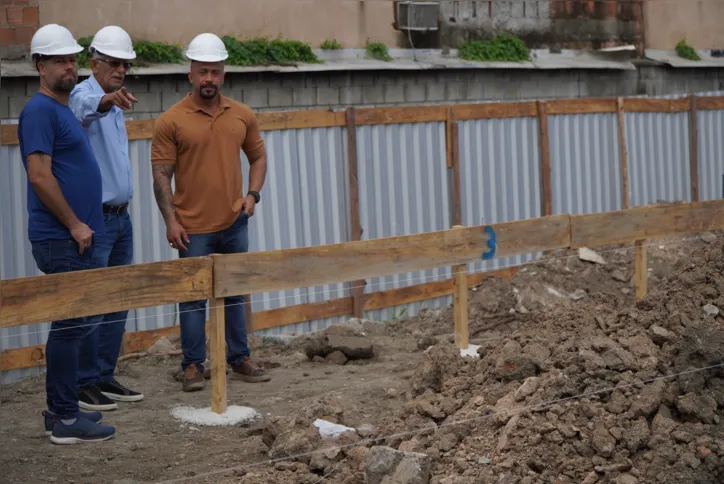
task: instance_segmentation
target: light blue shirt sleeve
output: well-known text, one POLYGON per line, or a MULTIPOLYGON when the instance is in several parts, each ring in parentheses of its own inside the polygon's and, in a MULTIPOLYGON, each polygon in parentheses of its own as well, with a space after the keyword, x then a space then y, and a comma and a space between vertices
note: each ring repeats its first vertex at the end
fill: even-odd
POLYGON ((69 106, 73 113, 83 126, 86 127, 92 122, 108 115, 113 110, 111 109, 105 112, 99 112, 98 109, 100 102, 104 95, 97 93, 89 83, 79 83, 73 90, 70 95, 69 106))

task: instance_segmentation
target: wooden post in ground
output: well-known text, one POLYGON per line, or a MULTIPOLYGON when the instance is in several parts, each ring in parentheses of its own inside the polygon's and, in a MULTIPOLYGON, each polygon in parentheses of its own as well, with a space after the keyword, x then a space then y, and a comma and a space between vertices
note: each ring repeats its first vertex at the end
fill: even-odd
MULTIPOLYGON (((455 343, 458 348, 463 349, 468 349, 469 339, 468 312, 468 306, 467 267, 465 263, 453 266, 454 291, 453 302, 455 333, 455 343)), ((465 228, 461 225, 454 225, 454 229, 465 228)))
POLYGON ((635 240, 635 292, 637 302, 647 296, 647 282, 648 278, 647 259, 647 248, 645 244, 645 240, 635 240))
POLYGON ((212 411, 218 414, 223 414, 226 410, 227 406, 226 377, 226 353, 225 330, 225 315, 224 298, 209 298, 210 313, 209 324, 211 374, 211 407, 212 411))
MULTIPOLYGON (((358 171, 357 144, 355 109, 351 107, 346 110, 345 116, 346 120, 347 136, 349 184, 350 202, 351 241, 361 241, 362 230, 360 220, 358 171)), ((357 318, 362 318, 364 313, 364 290, 366 283, 364 279, 351 282, 351 286, 353 299, 353 315, 357 318)))

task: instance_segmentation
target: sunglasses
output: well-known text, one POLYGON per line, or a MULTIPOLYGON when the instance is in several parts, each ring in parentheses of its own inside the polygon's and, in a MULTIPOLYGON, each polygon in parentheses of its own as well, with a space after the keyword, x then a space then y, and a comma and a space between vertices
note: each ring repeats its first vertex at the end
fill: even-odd
POLYGON ((124 62, 116 60, 98 59, 97 58, 98 61, 103 62, 109 65, 111 68, 116 69, 121 68, 119 67, 124 66, 126 70, 130 70, 133 66, 133 63, 128 62, 124 62))

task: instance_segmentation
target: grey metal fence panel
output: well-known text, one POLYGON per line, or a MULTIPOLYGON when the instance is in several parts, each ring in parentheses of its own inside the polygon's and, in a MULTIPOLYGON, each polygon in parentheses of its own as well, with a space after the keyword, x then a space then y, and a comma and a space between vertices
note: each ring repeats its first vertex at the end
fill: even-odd
MULTIPOLYGON (((129 143, 129 156, 131 160, 134 189, 134 196, 130 206, 130 214, 133 225, 134 235, 134 263, 146 263, 178 259, 178 252, 170 247, 166 239, 166 230, 165 223, 157 207, 153 190, 153 182, 150 155, 151 140, 136 140, 129 143)), ((143 308, 130 311, 128 316, 127 331, 139 331, 157 329, 179 324, 178 317, 177 305, 166 305, 154 307, 143 308)))
POLYGON ((712 110, 708 111, 698 111, 697 116, 699 164, 699 195, 701 201, 720 199, 724 198, 724 142, 724 110, 712 110))
MULTIPOLYGON (((250 252, 294 248, 339 243, 349 240, 347 224, 349 210, 348 200, 346 156, 346 134, 343 128, 310 128, 290 130, 261 132, 267 149, 268 171, 261 203, 257 206, 255 215, 249 220, 250 252)), ((350 294, 342 283, 252 295, 252 307, 254 312, 345 297, 350 294)), ((304 322, 260 331, 259 335, 296 334, 323 329, 342 318, 328 318, 320 321, 304 322)), ((242 152, 242 161, 245 184, 248 189, 249 171, 248 161, 242 152)))
POLYGON ((552 197, 552 209, 554 214, 585 214, 622 209, 622 189, 617 118, 616 114, 593 114, 559 115, 549 116, 549 133, 552 197))
MULTIPOLYGON (((541 180, 538 125, 536 117, 473 120, 459 122, 459 156, 461 179, 462 216, 463 224, 467 226, 498 223, 537 217, 541 216, 541 180)), ((534 258, 538 255, 534 253, 467 264, 469 273, 487 271, 519 265, 534 258)))
MULTIPOLYGON (((0 279, 6 279, 40 275, 41 273, 37 268, 28 242, 26 201, 27 191, 27 176, 21 159, 19 146, 0 146, 0 279)), ((0 329, 0 351, 44 344, 50 326, 49 322, 38 324, 0 329)), ((23 378, 37 375, 42 372, 42 368, 30 368, 0 373, 0 384, 23 378)))
MULTIPOLYGON (((442 230, 450 227, 450 199, 448 191, 444 122, 362 126, 357 130, 358 152, 358 171, 360 191, 360 217, 364 240, 442 230)), ((367 280, 366 293, 376 292, 449 278, 449 268, 438 268, 432 270, 414 272, 367 280)), ((388 308, 367 312, 365 316, 373 319, 388 320, 400 316, 404 308, 388 308)), ((412 316, 422 307, 435 307, 449 303, 448 297, 426 302, 424 306, 422 302, 408 305, 404 316, 412 316)))
POLYGON ((631 207, 663 201, 691 201, 691 192, 689 158, 689 113, 635 113, 625 113, 625 118, 628 154, 629 178, 631 193, 631 207))

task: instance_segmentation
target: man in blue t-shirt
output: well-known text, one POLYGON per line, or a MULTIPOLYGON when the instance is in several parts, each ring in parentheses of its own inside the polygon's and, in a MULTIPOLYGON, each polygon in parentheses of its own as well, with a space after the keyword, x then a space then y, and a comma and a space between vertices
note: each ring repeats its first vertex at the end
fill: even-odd
MULTIPOLYGON (((31 56, 40 76, 40 89, 26 105, 19 116, 18 135, 22 159, 28 175, 27 201, 29 218, 28 233, 37 267, 44 273, 49 274, 97 268, 93 257, 94 235, 104 232, 101 173, 87 137, 68 105, 70 94, 77 81, 76 54, 83 49, 65 27, 51 24, 38 29, 31 42, 31 56)), ((81 342, 96 329, 101 317, 96 316, 56 321, 52 323, 46 346, 46 387, 48 412, 44 412, 46 433, 55 444, 67 444, 107 440, 115 434, 115 428, 98 424, 103 416, 98 412, 80 412, 77 399, 77 377, 81 342)))

